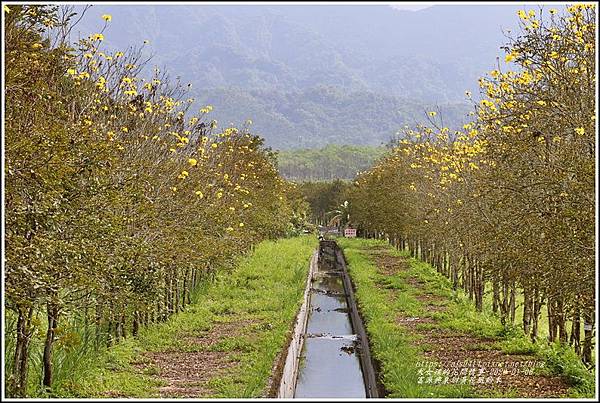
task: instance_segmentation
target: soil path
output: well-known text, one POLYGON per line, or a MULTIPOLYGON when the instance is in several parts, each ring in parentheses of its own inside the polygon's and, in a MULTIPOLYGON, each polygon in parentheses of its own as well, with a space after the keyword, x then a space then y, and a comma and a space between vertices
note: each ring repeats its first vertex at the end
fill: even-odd
POLYGON ((234 370, 238 364, 234 354, 236 350, 220 344, 244 334, 251 338, 251 328, 257 323, 253 320, 232 318, 229 322, 214 322, 210 329, 197 335, 181 335, 181 348, 159 352, 147 352, 142 355, 140 360, 134 365, 139 372, 150 375, 166 384, 159 388, 160 397, 175 398, 190 398, 209 397, 214 394, 209 382, 228 371, 234 370))
MULTIPOLYGON (((561 377, 540 375, 534 368, 544 365, 538 358, 530 355, 511 355, 500 350, 497 345, 498 339, 477 337, 469 334, 452 331, 438 326, 434 314, 447 311, 447 299, 427 292, 424 281, 415 277, 407 277, 405 282, 416 291, 416 299, 422 303, 425 314, 419 317, 413 317, 401 314, 397 318, 397 324, 414 336, 417 344, 423 348, 425 357, 429 363, 437 363, 436 367, 425 364, 419 371, 420 381, 431 384, 456 383, 464 382, 472 385, 477 394, 527 398, 534 397, 539 398, 562 397, 568 392, 568 385, 561 377)), ((379 273, 388 276, 408 270, 408 258, 389 255, 384 249, 362 249, 376 263, 379 273)), ((403 292, 394 289, 392 293, 403 292)))

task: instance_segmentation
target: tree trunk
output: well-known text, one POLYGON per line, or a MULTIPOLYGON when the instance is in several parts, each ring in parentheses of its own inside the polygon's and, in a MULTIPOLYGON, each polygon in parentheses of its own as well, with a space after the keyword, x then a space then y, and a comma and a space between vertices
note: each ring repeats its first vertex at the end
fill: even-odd
POLYGON ((483 311, 483 298, 484 290, 483 273, 483 269, 479 262, 475 262, 474 267, 475 276, 474 274, 475 284, 474 283, 475 292, 475 301, 476 309, 479 313, 483 311))
POLYGON ((117 316, 115 319, 114 326, 114 333, 113 340, 114 338, 114 343, 118 343, 120 339, 121 333, 121 324, 120 317, 117 316))
POLYGON ((537 341, 539 325, 539 318, 541 310, 543 303, 543 298, 539 295, 539 291, 537 287, 535 287, 533 295, 533 302, 532 323, 531 338, 533 342, 537 341))
POLYGON ((566 344, 568 341, 568 335, 567 333, 565 316, 566 316, 564 309, 564 303, 562 298, 557 299, 557 316, 558 336, 560 341, 566 344))
POLYGON ((515 321, 516 311, 516 287, 514 282, 511 286, 510 297, 510 305, 509 303, 510 309, 510 320, 512 325, 514 325, 515 321))
POLYGON ((530 332, 531 323, 532 305, 532 298, 528 288, 524 288, 523 293, 524 293, 523 314, 523 329, 525 334, 528 335, 530 332))
POLYGON ((451 272, 452 270, 453 288, 456 291, 458 289, 459 283, 458 273, 459 269, 458 265, 456 261, 456 258, 453 259, 453 255, 450 255, 449 261, 450 267, 451 272))
POLYGON ((498 282, 495 278, 492 282, 493 292, 492 310, 494 314, 497 314, 499 309, 499 303, 500 299, 499 290, 499 286, 498 282))
POLYGON ((503 278, 502 285, 502 300, 500 305, 501 317, 501 322, 503 326, 506 326, 508 317, 509 305, 509 287, 508 282, 504 279, 503 278))
POLYGON ((184 277, 183 290, 184 293, 183 298, 183 306, 187 306, 186 305, 191 303, 191 297, 190 293, 191 285, 191 269, 186 269, 184 277))
POLYGON ((136 337, 138 336, 140 321, 140 314, 138 310, 135 310, 133 315, 132 330, 132 334, 135 338, 136 337))
POLYGON ((475 281, 474 271, 475 267, 474 262, 472 258, 470 258, 466 260, 468 268, 468 283, 469 299, 474 302, 475 281))
POLYGON ((174 313, 178 313, 180 310, 180 298, 181 290, 179 285, 180 283, 179 273, 179 269, 175 274, 175 278, 174 297, 174 313))
POLYGON ((548 318, 549 342, 553 342, 556 341, 557 336, 556 331, 556 319, 554 305, 554 299, 548 298, 547 309, 548 318))
POLYGON ((580 343, 581 333, 581 325, 579 307, 576 307, 573 316, 571 335, 569 344, 573 347, 575 352, 581 357, 581 347, 580 343))
POLYGON ((10 387, 10 395, 17 397, 26 397, 28 374, 28 362, 29 348, 33 331, 31 327, 31 322, 33 315, 33 307, 28 308, 18 308, 17 330, 12 381, 9 383, 10 387))
POLYGON ((594 319, 594 311, 592 310, 585 309, 583 314, 584 322, 584 338, 582 355, 582 359, 584 363, 588 366, 593 366, 594 364, 592 355, 592 351, 594 343, 594 330, 595 326, 594 319))
POLYGON ((43 359, 43 385, 48 391, 52 385, 52 359, 53 345, 55 337, 55 332, 58 325, 59 310, 58 306, 48 303, 47 309, 48 327, 44 346, 43 359))

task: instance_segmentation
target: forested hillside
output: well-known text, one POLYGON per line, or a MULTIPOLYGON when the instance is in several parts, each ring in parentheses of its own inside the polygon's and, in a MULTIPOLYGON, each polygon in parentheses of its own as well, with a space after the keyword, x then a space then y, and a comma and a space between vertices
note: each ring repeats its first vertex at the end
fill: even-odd
POLYGON ((308 181, 342 179, 353 179, 359 172, 368 169, 380 157, 385 153, 385 147, 379 147, 340 145, 330 145, 320 149, 297 149, 278 152, 278 166, 280 174, 288 180, 297 181, 308 181))
POLYGON ((474 108, 466 102, 428 106, 424 103, 369 91, 351 91, 335 86, 320 85, 309 89, 287 92, 271 90, 216 89, 203 91, 198 100, 203 104, 209 103, 215 107, 210 116, 225 126, 251 120, 253 129, 265 137, 268 145, 276 149, 287 150, 295 148, 313 148, 322 147, 328 144, 348 144, 380 146, 387 143, 396 136, 399 127, 428 122, 427 109, 434 107, 450 126, 458 128, 467 121, 468 114, 474 108))
POLYGON ((185 83, 192 83, 191 93, 200 101, 214 106, 213 118, 226 127, 232 121, 236 126, 251 118, 255 131, 265 137, 267 144, 278 149, 318 147, 333 143, 379 145, 387 142, 399 127, 425 122, 424 111, 442 107, 449 127, 461 127, 469 109, 463 95, 467 89, 477 96, 476 79, 495 65, 495 57, 504 39, 502 28, 514 29, 516 6, 496 5, 475 7, 461 6, 436 6, 416 12, 397 10, 385 5, 307 6, 139 6, 97 5, 91 8, 73 32, 96 32, 101 28, 97 21, 103 13, 114 14, 115 18, 107 32, 107 46, 121 49, 133 45, 144 46, 146 55, 154 55, 153 64, 166 65, 185 83))

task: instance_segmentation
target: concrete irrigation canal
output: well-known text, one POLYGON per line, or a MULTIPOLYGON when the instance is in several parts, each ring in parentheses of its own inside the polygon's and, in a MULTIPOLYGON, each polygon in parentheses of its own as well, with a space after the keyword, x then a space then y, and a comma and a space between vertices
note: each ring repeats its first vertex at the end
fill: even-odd
POLYGON ((357 308, 343 253, 335 241, 325 240, 320 242, 319 251, 313 255, 303 304, 298 315, 294 332, 288 351, 277 397, 318 398, 334 397, 353 398, 379 397, 374 367, 371 359, 366 332, 357 308))

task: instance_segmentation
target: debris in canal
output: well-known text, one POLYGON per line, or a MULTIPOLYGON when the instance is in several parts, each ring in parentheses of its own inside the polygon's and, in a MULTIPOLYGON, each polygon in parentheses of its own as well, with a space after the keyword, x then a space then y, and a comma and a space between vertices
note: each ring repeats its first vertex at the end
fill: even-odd
POLYGON ((345 345, 341 347, 340 350, 350 355, 354 353, 356 349, 354 345, 345 345))

